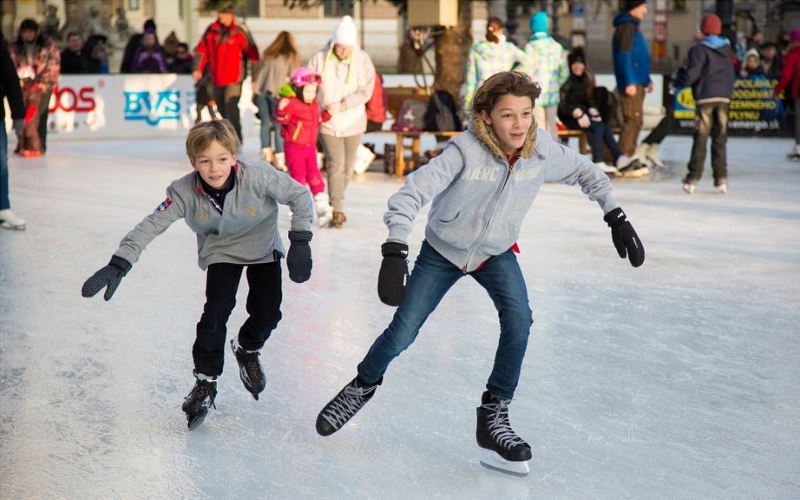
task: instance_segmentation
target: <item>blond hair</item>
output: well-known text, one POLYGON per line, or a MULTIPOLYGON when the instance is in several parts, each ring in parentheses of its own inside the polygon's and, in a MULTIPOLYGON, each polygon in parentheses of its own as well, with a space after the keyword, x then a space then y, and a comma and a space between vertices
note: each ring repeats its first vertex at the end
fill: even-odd
POLYGON ((217 141, 227 150, 232 154, 236 154, 241 146, 241 143, 232 124, 226 119, 213 120, 199 123, 191 127, 186 140, 186 154, 193 163, 197 156, 207 149, 213 141, 217 141))

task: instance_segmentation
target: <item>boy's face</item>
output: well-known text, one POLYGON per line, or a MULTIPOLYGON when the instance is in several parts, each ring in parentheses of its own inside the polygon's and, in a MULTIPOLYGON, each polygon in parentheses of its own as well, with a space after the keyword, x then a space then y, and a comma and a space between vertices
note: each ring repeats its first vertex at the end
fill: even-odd
POLYGON ((308 104, 312 103, 316 97, 317 91, 318 86, 314 84, 308 84, 303 86, 302 93, 303 101, 308 104))
POLYGON ((500 141, 504 153, 508 155, 516 153, 523 145, 533 121, 532 108, 533 110, 532 100, 526 96, 516 96, 509 93, 499 98, 495 104, 490 114, 482 111, 482 118, 486 124, 491 126, 500 141))
POLYGON ((222 144, 217 141, 212 141, 208 148, 198 154, 192 163, 193 167, 207 184, 215 189, 219 189, 223 188, 230 174, 232 168, 236 161, 236 155, 225 148, 222 144))

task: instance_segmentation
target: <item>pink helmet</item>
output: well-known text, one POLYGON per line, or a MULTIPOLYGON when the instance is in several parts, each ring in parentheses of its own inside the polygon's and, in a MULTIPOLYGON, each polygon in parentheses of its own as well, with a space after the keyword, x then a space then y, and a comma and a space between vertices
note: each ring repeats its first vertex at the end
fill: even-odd
POLYGON ((321 76, 311 68, 306 66, 300 66, 293 71, 290 78, 291 84, 297 88, 301 88, 309 84, 314 84, 318 85, 321 84, 321 76))

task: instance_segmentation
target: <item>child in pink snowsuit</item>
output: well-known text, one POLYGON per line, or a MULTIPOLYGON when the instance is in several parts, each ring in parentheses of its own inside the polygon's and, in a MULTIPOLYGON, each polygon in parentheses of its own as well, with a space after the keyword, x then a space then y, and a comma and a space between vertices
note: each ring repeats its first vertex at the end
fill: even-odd
POLYGON ((286 164, 292 178, 301 184, 308 186, 314 199, 320 227, 328 223, 332 214, 324 182, 317 163, 317 147, 318 131, 320 124, 330 119, 330 114, 326 111, 321 111, 316 98, 317 90, 321 81, 321 76, 309 67, 299 67, 292 73, 289 84, 284 85, 279 91, 280 98, 276 112, 276 120, 282 124, 281 135, 284 140, 284 148, 286 164))

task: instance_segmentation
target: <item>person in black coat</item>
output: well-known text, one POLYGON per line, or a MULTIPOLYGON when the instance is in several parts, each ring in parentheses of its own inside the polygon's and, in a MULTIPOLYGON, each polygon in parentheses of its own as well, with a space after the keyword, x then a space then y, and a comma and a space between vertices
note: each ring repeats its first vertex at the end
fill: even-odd
MULTIPOLYGON (((627 165, 617 164, 622 156, 622 152, 609 126, 605 123, 599 110, 601 106, 596 100, 594 78, 586 64, 585 56, 582 48, 578 47, 572 50, 568 57, 570 76, 560 89, 560 103, 558 109, 558 117, 567 128, 575 130, 583 130, 587 135, 590 141, 593 162, 608 173, 612 173, 633 171, 634 165, 627 165), (607 147, 614 161, 614 165, 607 165, 604 160, 604 146, 607 147)), ((638 161, 625 157, 630 164, 638 161)))
MULTIPOLYGON (((144 23, 142 33, 133 34, 129 39, 125 47, 123 54, 123 59, 120 68, 120 73, 133 73, 133 68, 132 67, 136 53, 142 44, 142 38, 145 32, 149 32, 156 33, 156 25, 154 19, 147 19, 144 23)), ((156 43, 158 43, 158 39, 156 37, 156 43)))
MULTIPOLYGON (((15 65, 11 58, 6 41, 0 32, 0 125, 5 123, 5 107, 2 100, 7 99, 13 121, 13 128, 17 134, 21 134, 24 127, 25 107, 15 65)), ((25 229, 25 221, 10 211, 8 157, 7 148, 8 142, 4 124, 0 128, 0 226, 9 229, 25 229)))
POLYGON ((87 73, 87 65, 86 58, 82 52, 83 46, 83 40, 82 35, 78 32, 70 32, 67 36, 67 46, 61 52, 61 74, 80 74, 87 73))

